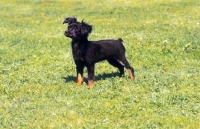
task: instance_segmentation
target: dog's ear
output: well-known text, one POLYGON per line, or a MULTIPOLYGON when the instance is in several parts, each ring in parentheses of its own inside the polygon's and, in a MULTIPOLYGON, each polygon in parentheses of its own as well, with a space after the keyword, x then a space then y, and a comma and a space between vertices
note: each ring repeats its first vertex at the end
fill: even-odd
POLYGON ((81 22, 82 26, 81 27, 81 31, 82 35, 87 35, 92 32, 92 26, 86 23, 82 20, 82 24, 81 22))
POLYGON ((76 22, 77 22, 77 18, 73 17, 67 17, 69 18, 65 18, 65 21, 64 19, 63 24, 67 23, 70 24, 76 22))

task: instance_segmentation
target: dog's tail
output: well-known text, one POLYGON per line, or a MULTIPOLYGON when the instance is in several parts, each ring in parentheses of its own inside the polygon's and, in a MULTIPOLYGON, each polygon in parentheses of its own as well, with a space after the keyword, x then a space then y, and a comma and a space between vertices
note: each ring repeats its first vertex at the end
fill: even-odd
POLYGON ((120 38, 117 39, 121 42, 122 42, 124 41, 120 38))

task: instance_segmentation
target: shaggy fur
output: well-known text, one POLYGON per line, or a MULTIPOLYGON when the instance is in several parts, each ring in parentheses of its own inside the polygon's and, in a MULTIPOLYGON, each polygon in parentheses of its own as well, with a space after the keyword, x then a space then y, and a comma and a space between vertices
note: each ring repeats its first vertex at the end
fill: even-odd
POLYGON ((63 24, 68 23, 70 25, 72 23, 76 22, 78 20, 74 17, 68 17, 70 18, 66 18, 63 22, 63 24))
POLYGON ((88 87, 89 89, 93 87, 95 78, 94 75, 95 63, 96 63, 103 60, 107 60, 113 66, 118 68, 120 72, 120 76, 124 76, 124 67, 129 71, 131 80, 134 80, 134 70, 129 64, 125 56, 125 48, 122 43, 123 42, 121 38, 120 38, 116 40, 108 40, 92 41, 88 41, 88 36, 92 31, 92 26, 82 21, 83 22, 77 22, 76 18, 73 18, 69 17, 64 20, 63 24, 68 22, 68 28, 64 33, 65 36, 71 38, 72 40, 71 46, 72 48, 73 57, 76 65, 77 75, 77 85, 81 85, 83 81, 83 71, 84 67, 86 67, 88 72, 88 87))

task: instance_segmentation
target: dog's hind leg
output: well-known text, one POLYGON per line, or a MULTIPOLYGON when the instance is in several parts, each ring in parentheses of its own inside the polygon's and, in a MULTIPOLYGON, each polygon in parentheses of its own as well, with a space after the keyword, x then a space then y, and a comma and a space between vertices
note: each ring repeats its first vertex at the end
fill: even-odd
POLYGON ((115 60, 117 59, 111 58, 106 60, 110 63, 109 64, 113 65, 113 66, 118 68, 120 72, 120 76, 121 78, 124 74, 124 66, 123 65, 118 62, 120 61, 115 60))
POLYGON ((76 79, 77 85, 81 85, 83 82, 83 72, 84 66, 80 65, 78 65, 76 66, 77 74, 77 81, 76 79))
POLYGON ((122 66, 123 66, 127 69, 130 75, 130 79, 133 80, 135 79, 134 72, 134 70, 130 65, 126 58, 127 57, 123 57, 117 60, 122 66))

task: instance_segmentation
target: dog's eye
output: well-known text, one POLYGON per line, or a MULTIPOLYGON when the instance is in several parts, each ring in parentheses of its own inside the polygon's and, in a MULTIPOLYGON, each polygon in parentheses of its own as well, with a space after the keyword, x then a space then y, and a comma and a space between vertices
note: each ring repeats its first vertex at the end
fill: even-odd
POLYGON ((77 29, 76 25, 73 29, 77 30, 77 29))

